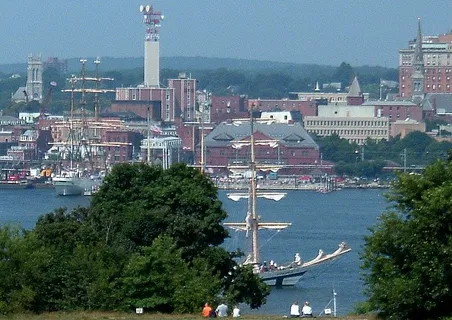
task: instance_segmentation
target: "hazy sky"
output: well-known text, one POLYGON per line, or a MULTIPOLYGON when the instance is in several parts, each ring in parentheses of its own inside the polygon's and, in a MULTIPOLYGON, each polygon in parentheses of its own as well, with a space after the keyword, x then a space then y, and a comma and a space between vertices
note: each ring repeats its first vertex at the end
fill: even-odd
POLYGON ((138 8, 140 4, 151 4, 165 15, 161 31, 161 56, 197 56, 242 58, 288 62, 339 65, 343 60, 354 66, 367 64, 397 67, 398 49, 406 47, 409 39, 416 38, 417 18, 421 18, 424 35, 445 33, 452 28, 452 1, 448 0, 233 0, 164 0, 146 2, 131 0, 0 0, 0 63, 25 62, 29 53, 42 53, 44 59, 52 55, 62 58, 105 56, 120 57, 143 57, 143 42, 145 30, 138 8))

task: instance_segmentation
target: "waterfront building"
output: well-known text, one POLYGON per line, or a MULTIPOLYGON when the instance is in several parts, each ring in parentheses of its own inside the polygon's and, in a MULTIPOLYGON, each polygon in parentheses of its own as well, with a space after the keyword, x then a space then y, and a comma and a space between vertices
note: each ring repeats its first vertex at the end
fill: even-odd
MULTIPOLYGON (((255 139, 260 141, 265 140, 269 141, 269 145, 262 145, 260 144, 255 146, 256 151, 255 156, 257 161, 262 164, 275 165, 281 165, 299 172, 303 166, 309 167, 319 163, 320 157, 319 147, 299 122, 291 124, 257 120, 254 124, 254 133, 255 139)), ((250 123, 248 119, 228 122, 224 122, 215 127, 205 138, 206 158, 206 162, 207 166, 223 171, 233 165, 241 165, 246 164, 249 158, 249 142, 247 147, 245 142, 250 140, 250 123), (233 147, 233 142, 239 142, 244 140, 244 146, 241 148, 233 147)), ((197 159, 200 159, 200 152, 197 152, 197 159)))

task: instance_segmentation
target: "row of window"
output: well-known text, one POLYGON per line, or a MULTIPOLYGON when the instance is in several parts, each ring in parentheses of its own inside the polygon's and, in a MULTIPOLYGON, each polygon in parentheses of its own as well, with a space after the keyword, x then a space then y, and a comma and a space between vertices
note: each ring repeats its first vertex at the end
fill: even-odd
MULTIPOLYGON (((290 150, 289 155, 293 157, 300 157, 298 156, 304 157, 308 157, 310 156, 310 152, 306 150, 290 150)), ((220 149, 216 152, 211 152, 212 151, 208 150, 205 152, 209 155, 215 156, 215 153, 216 153, 221 156, 231 156, 230 150, 220 149)), ((259 150, 261 151, 256 154, 260 156, 272 154, 276 156, 277 152, 275 154, 275 150, 271 149, 273 150, 267 151, 269 150, 259 150)), ((282 156, 284 155, 284 151, 280 151, 279 155, 282 156)), ((237 156, 236 159, 238 159, 237 156)))
POLYGON ((388 130, 370 130, 372 129, 366 130, 349 130, 327 129, 308 129, 308 131, 322 136, 329 136, 333 134, 336 134, 340 136, 364 136, 362 135, 369 136, 387 136, 388 134, 388 130))
POLYGON ((332 127, 347 126, 353 126, 380 127, 385 127, 389 125, 386 121, 382 121, 350 120, 309 120, 307 121, 306 122, 306 126, 328 126, 332 127))

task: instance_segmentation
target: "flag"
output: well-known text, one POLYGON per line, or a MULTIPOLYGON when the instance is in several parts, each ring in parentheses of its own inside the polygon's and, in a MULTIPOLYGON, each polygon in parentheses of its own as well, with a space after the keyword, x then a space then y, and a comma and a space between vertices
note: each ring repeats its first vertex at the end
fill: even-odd
POLYGON ((162 130, 157 126, 151 126, 151 130, 153 133, 160 134, 162 133, 162 130))

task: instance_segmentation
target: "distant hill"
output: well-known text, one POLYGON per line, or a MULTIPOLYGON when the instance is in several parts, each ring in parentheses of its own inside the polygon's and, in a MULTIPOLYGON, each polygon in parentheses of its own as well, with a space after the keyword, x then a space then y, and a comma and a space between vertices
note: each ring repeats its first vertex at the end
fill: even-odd
MULTIPOLYGON (((277 62, 271 61, 225 58, 189 57, 161 57, 161 68, 173 69, 179 71, 204 70, 224 68, 232 70, 241 70, 263 72, 282 72, 290 75, 301 74, 306 77, 321 74, 328 76, 335 72, 337 66, 330 66, 311 64, 304 64, 277 62)), ((143 68, 143 57, 118 58, 108 57, 102 57, 100 67, 101 71, 110 71, 115 70, 119 71, 139 68, 143 68)), ((0 64, 0 72, 7 74, 16 73, 26 73, 26 63, 16 63, 14 64, 0 64)), ((379 73, 386 71, 393 70, 392 68, 363 66, 363 67, 352 66, 356 72, 372 73, 372 71, 379 73)), ((68 61, 68 73, 79 73, 80 69, 80 65, 79 58, 70 58, 68 61)), ((94 70, 94 63, 87 63, 87 70, 94 70)), ((88 61, 94 61, 94 58, 87 58, 88 61)))

